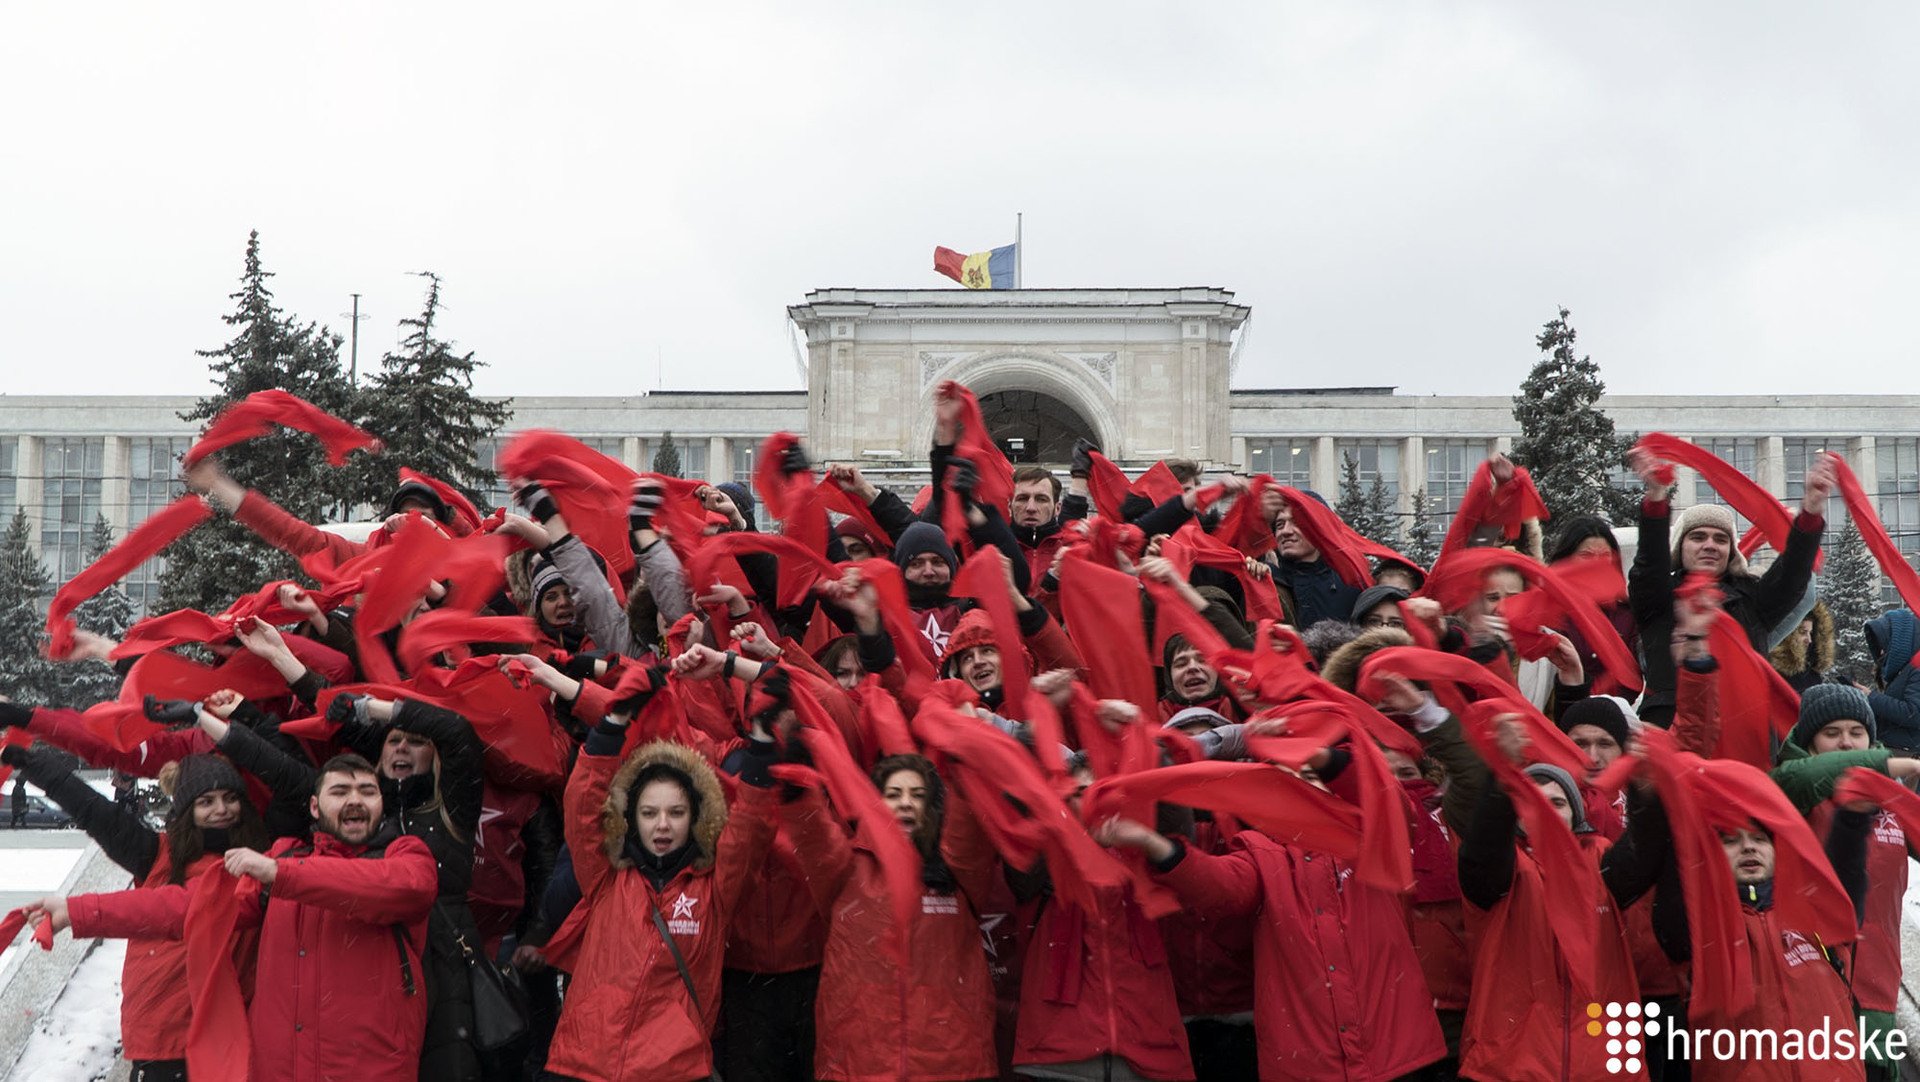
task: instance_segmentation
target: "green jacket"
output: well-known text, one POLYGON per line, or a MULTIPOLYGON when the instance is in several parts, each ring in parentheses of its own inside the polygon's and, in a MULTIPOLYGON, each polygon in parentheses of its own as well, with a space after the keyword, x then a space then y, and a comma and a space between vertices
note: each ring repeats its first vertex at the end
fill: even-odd
POLYGON ((1853 767, 1865 767, 1880 773, 1887 773, 1891 751, 1877 747, 1854 751, 1839 751, 1817 754, 1811 753, 1788 741, 1781 746, 1778 765, 1769 773, 1772 779, 1801 813, 1806 815, 1831 796, 1840 776, 1853 767))

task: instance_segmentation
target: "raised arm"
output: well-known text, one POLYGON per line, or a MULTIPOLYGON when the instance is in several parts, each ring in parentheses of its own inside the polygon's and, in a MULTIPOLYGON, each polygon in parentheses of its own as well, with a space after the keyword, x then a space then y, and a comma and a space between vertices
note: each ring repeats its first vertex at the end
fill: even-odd
POLYGON ((159 853, 159 837, 132 812, 120 807, 75 775, 69 761, 50 750, 9 746, 0 751, 0 760, 11 766, 70 815, 116 864, 141 881, 150 873, 159 853))

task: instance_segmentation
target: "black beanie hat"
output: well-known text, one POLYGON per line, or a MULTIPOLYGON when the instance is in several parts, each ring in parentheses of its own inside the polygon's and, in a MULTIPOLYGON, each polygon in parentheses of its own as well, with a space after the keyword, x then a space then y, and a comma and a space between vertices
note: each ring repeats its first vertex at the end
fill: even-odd
POLYGON ((390 497, 386 512, 389 516, 399 513, 403 502, 410 499, 422 501, 429 506, 433 518, 444 525, 452 522, 453 512, 444 499, 431 487, 417 480, 407 480, 398 485, 390 497))
POLYGON ((745 521, 749 531, 756 529, 755 499, 748 485, 737 482, 726 482, 715 486, 718 490, 727 494, 731 499, 745 521))
POLYGON ((169 813, 170 820, 189 815, 194 804, 199 797, 209 792, 225 789, 245 797, 245 787, 237 770, 224 757, 208 754, 193 754, 178 760, 169 813))
POLYGON ((1574 701, 1561 715, 1558 724, 1562 732, 1570 732, 1575 725, 1585 724, 1597 727, 1608 733, 1624 752, 1629 742, 1630 733, 1627 713, 1613 696, 1600 695, 1574 701))
POLYGON ((915 556, 929 552, 939 554, 951 571, 957 571, 957 560, 953 550, 940 528, 929 522, 919 521, 908 526, 894 545, 891 554, 893 562, 904 571, 915 556))

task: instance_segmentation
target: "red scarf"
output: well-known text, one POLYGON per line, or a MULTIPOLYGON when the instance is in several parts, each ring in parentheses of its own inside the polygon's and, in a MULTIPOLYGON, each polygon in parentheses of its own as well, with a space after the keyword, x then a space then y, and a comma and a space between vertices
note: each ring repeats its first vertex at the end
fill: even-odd
POLYGON ((1529 585, 1545 593, 1552 602, 1552 608, 1541 602, 1529 602, 1523 613, 1531 612, 1529 633, 1538 627, 1559 625, 1560 619, 1545 619, 1557 613, 1578 629, 1607 671, 1624 686, 1637 688, 1643 685, 1637 662, 1593 598, 1590 590, 1568 584, 1556 570, 1517 553, 1505 549, 1478 548, 1461 550, 1438 561, 1420 593, 1439 602, 1446 612, 1463 608, 1481 592, 1486 573, 1499 568, 1517 572, 1529 585))
POLYGON ((1362 853, 1362 813, 1358 808, 1287 772, 1266 763, 1210 761, 1170 766, 1096 782, 1083 797, 1083 818, 1096 823, 1130 806, 1171 803, 1233 816, 1247 828, 1260 831, 1279 843, 1313 849, 1353 863, 1362 853))
POLYGON ((538 481, 548 492, 567 523, 569 530, 605 559, 615 576, 624 578, 634 566, 628 522, 632 483, 640 476, 620 462, 568 436, 553 431, 531 430, 521 433, 500 450, 496 466, 503 477, 538 481))
POLYGON ((87 729, 117 750, 130 751, 166 727, 146 719, 143 703, 147 694, 162 699, 201 701, 218 689, 233 689, 249 700, 259 701, 287 695, 286 681, 266 662, 250 652, 238 651, 217 666, 208 666, 170 652, 158 651, 142 656, 129 670, 116 700, 89 707, 82 715, 87 729))
POLYGON ((541 640, 543 634, 532 619, 516 616, 480 616, 462 611, 436 610, 421 615, 406 625, 402 632, 398 647, 401 664, 410 672, 424 672, 436 665, 434 659, 445 652, 455 665, 471 656, 470 643, 532 644, 541 640))
POLYGON ((1737 619, 1722 610, 1709 630, 1709 648, 1719 667, 1720 734, 1714 757, 1738 761, 1764 772, 1773 764, 1774 738, 1783 739, 1790 734, 1799 714, 1799 696, 1766 658, 1755 650, 1737 619))
MULTIPOLYGON (((1784 554, 1794 518, 1783 504, 1753 480, 1727 462, 1703 448, 1663 433, 1650 433, 1640 438, 1635 446, 1659 458, 1695 469, 1733 510, 1747 518, 1776 552, 1784 554)), ((1743 539, 1741 551, 1749 555, 1751 550, 1743 539)))
POLYGON ((189 889, 185 925, 187 979, 191 996, 191 1016, 186 1037, 186 1057, 192 1078, 227 1082, 246 1082, 250 1072, 250 1036, 240 977, 233 958, 235 932, 243 893, 261 889, 252 878, 237 879, 215 864, 198 873, 189 889))
POLYGON ((1062 562, 1059 596, 1066 625, 1082 632, 1076 643, 1087 666, 1091 685, 1098 697, 1124 700, 1138 707, 1144 717, 1154 716, 1158 698, 1151 661, 1146 652, 1146 640, 1138 580, 1122 572, 1107 569, 1076 553, 1062 562))
POLYGON ((1843 456, 1835 454, 1830 456, 1837 473, 1839 490, 1853 522, 1862 539, 1909 609, 1920 611, 1920 577, 1886 532, 1872 500, 1868 498, 1843 456))
POLYGON ((952 581, 952 596, 976 598, 988 616, 998 651, 1006 716, 1024 720, 1027 715, 1029 676, 1027 652, 1010 594, 1011 574, 1007 557, 994 546, 982 546, 969 557, 952 581))
POLYGON ((479 529, 482 519, 477 509, 463 493, 446 482, 403 466, 398 471, 400 484, 415 483, 428 487, 446 504, 454 519, 454 524, 461 527, 461 533, 471 533, 479 529))
POLYGON ((318 438, 325 449, 328 463, 336 467, 344 465, 351 450, 365 447, 376 453, 383 449, 381 442, 370 434, 285 391, 273 389, 254 393, 222 410, 183 457, 183 465, 190 468, 210 454, 230 446, 269 434, 275 424, 307 432, 318 438))
POLYGON ((863 528, 873 543, 875 555, 891 552, 892 538, 873 515, 870 506, 842 489, 831 478, 821 479, 816 489, 820 501, 826 509, 854 518, 863 528))
MULTIPOLYGON (((992 439, 975 396, 968 388, 954 381, 943 381, 937 391, 937 398, 957 400, 960 412, 959 429, 954 454, 969 461, 979 476, 973 497, 978 505, 1006 512, 1013 494, 1013 468, 992 439)), ((942 485, 941 519, 949 542, 957 547, 968 540, 966 515, 959 496, 952 488, 949 477, 942 485)))
MULTIPOLYGON (((179 645, 223 642, 234 638, 236 625, 255 616, 267 623, 277 625, 300 621, 305 617, 282 605, 278 597, 279 586, 296 585, 289 580, 277 580, 237 599, 221 614, 211 615, 192 609, 182 609, 146 618, 134 624, 109 655, 115 659, 138 656, 179 645)), ((336 607, 360 591, 358 579, 347 583, 306 591, 323 612, 336 607)))
MULTIPOLYGON (((1277 544, 1271 518, 1263 513, 1264 492, 1276 484, 1271 475, 1261 474, 1251 478, 1247 489, 1238 496, 1220 521, 1215 534, 1246 556, 1258 558, 1274 550, 1277 544)), ((1222 490, 1218 484, 1196 493, 1195 511, 1202 511, 1216 499, 1222 490)))
POLYGON ((1124 473, 1103 454, 1093 451, 1090 455, 1091 467, 1087 478, 1090 498, 1097 515, 1117 521, 1123 521, 1122 506, 1126 498, 1132 491, 1132 485, 1124 473))
MULTIPOLYGON (((4 917, 0 917, 0 950, 9 945, 26 925, 26 908, 22 907, 8 912, 4 917)), ((51 920, 43 920, 34 927, 33 939, 44 950, 51 951, 53 947, 53 929, 51 920)))
POLYGON ((754 485, 771 516, 780 522, 782 534, 797 541, 805 548, 825 558, 829 535, 825 509, 818 494, 817 482, 810 471, 789 471, 784 467, 788 452, 799 446, 799 439, 790 433, 780 432, 769 437, 759 448, 754 471, 754 485))
POLYGON ((1232 575, 1240 585, 1248 618, 1254 621, 1282 621, 1284 616, 1278 595, 1270 580, 1260 579, 1249 571, 1244 554, 1201 529, 1198 522, 1188 522, 1161 546, 1161 555, 1171 561, 1184 577, 1190 577, 1193 566, 1207 567, 1232 575))
POLYGON ((1529 519, 1546 520, 1550 515, 1525 467, 1515 467, 1513 479, 1496 487, 1493 481, 1490 461, 1483 461, 1476 470, 1451 523, 1440 552, 1440 558, 1467 547, 1473 531, 1483 524, 1500 526, 1506 539, 1513 540, 1521 536, 1524 522, 1529 519))
POLYGON ((440 610, 473 613, 490 603, 505 583, 504 563, 508 550, 507 539, 491 533, 453 540, 425 520, 413 515, 396 531, 394 541, 382 549, 377 571, 368 578, 353 625, 361 670, 371 681, 393 683, 401 677, 380 634, 406 622, 435 579, 449 584, 440 610))
POLYGON ((1325 505, 1295 488, 1282 487, 1281 491, 1290 506, 1293 524, 1305 540, 1314 547, 1342 581, 1351 586, 1364 588, 1372 583, 1372 573, 1367 554, 1367 542, 1325 505))
POLYGON ((70 614, 82 603, 106 589, 208 518, 211 513, 206 503, 197 496, 188 495, 178 498, 131 531, 99 558, 59 588, 49 605, 46 622, 49 643, 45 649, 48 657, 63 660, 73 652, 76 625, 70 614))
POLYGON ((1410 809, 1406 796, 1365 723, 1358 719, 1346 704, 1323 702, 1290 704, 1270 709, 1263 716, 1285 718, 1289 726, 1285 737, 1249 737, 1249 750, 1299 771, 1321 750, 1339 745, 1348 749, 1362 813, 1361 849, 1355 869, 1363 881, 1398 894, 1414 887, 1409 824, 1410 809))

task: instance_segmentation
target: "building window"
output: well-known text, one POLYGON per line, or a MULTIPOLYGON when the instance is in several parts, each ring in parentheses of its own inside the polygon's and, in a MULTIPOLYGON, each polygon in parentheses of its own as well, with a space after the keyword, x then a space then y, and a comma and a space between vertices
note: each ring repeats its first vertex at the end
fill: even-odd
POLYGON ((1899 549, 1910 557, 1920 552, 1920 439, 1906 438, 1876 438, 1875 443, 1877 486, 1877 510, 1889 535, 1899 549))
POLYGON ((492 508, 511 507, 511 495, 506 478, 497 473, 495 467, 499 452, 506 441, 498 438, 479 441, 476 445, 474 458, 480 474, 490 479, 480 494, 487 505, 482 511, 492 508))
POLYGON ((1436 530, 1445 533, 1478 467, 1487 457, 1486 442, 1478 440, 1430 440, 1425 440, 1426 466, 1426 494, 1429 512, 1433 515, 1436 530))
POLYGON ((1298 488, 1310 488, 1312 480, 1312 440, 1303 438, 1275 438, 1271 439, 1249 439, 1247 443, 1248 451, 1247 472, 1254 475, 1269 474, 1280 484, 1298 488))
MULTIPOLYGON (((1845 458, 1849 441, 1843 437, 1820 438, 1788 438, 1782 440, 1785 482, 1785 502, 1791 512, 1797 513, 1805 488, 1806 470, 1821 450, 1828 450, 1845 458)), ((1826 517, 1829 537, 1837 539, 1847 522, 1846 507, 1836 492, 1829 502, 1826 517)))
MULTIPOLYGON (((1719 457, 1748 477, 1754 477, 1757 459, 1757 439, 1743 437, 1718 437, 1694 441, 1697 445, 1719 457)), ((1695 502, 1731 506, 1724 495, 1714 490, 1704 478, 1698 478, 1695 489, 1695 502)), ((1736 510, 1734 514, 1737 529, 1743 534, 1752 524, 1736 510)))
POLYGON ((751 485, 756 458, 761 441, 744 438, 734 438, 732 446, 732 456, 733 460, 732 481, 751 485))
MULTIPOLYGON (((1379 478, 1390 503, 1396 500, 1400 492, 1400 442, 1396 440, 1343 440, 1336 443, 1340 477, 1344 480, 1346 456, 1355 458, 1363 496, 1370 489, 1375 478, 1379 478)), ((1332 499, 1337 498, 1336 494, 1323 494, 1332 499)))
POLYGON ((93 524, 100 514, 104 453, 104 438, 51 438, 44 440, 44 492, 41 549, 42 562, 55 584, 64 583, 86 565, 86 547, 93 524))
MULTIPOLYGON (((709 441, 706 437, 676 438, 672 442, 680 461, 680 477, 687 479, 707 480, 709 441)), ((661 441, 657 436, 648 440, 649 455, 643 469, 652 470, 652 455, 658 451, 661 441)))
MULTIPOLYGON (((128 529, 136 527, 185 492, 184 486, 177 478, 179 462, 192 442, 190 437, 135 438, 130 441, 128 529)), ((141 613, 149 612, 158 601, 161 577, 167 565, 162 555, 145 562, 128 575, 122 587, 141 613)))
POLYGON ((16 497, 18 440, 12 437, 0 437, 0 529, 4 529, 11 522, 16 510, 16 497))

